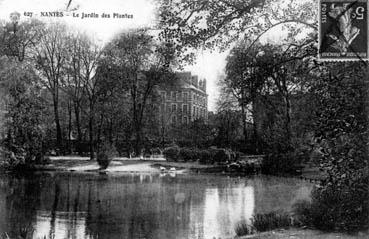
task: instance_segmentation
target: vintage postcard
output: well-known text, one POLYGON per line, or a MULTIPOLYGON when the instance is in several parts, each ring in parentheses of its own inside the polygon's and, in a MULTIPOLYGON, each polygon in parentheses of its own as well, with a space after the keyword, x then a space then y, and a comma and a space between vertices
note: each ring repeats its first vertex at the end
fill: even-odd
POLYGON ((336 238, 369 238, 369 85, 368 0, 0 0, 0 239, 193 239, 296 238, 307 239, 336 238))

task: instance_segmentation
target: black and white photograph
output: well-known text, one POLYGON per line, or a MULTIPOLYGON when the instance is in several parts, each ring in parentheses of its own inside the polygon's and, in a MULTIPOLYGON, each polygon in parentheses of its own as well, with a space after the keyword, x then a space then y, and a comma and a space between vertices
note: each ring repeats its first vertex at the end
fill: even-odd
POLYGON ((0 239, 347 239, 369 239, 369 0, 0 0, 0 239))

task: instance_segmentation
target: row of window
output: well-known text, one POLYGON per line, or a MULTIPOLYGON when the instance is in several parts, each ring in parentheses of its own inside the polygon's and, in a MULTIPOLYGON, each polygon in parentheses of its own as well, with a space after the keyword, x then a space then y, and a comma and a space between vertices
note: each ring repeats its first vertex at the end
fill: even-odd
MULTIPOLYGON (((168 97, 169 92, 162 91, 161 94, 162 99, 164 102, 168 98, 173 101, 179 101, 183 100, 184 101, 188 101, 189 99, 189 92, 179 92, 171 91, 169 96, 168 97)), ((201 105, 205 106, 206 102, 206 97, 196 94, 192 94, 192 100, 197 103, 201 105)))
MULTIPOLYGON (((176 114, 175 116, 174 114, 171 118, 171 123, 174 125, 182 123, 183 124, 188 124, 189 122, 189 118, 186 116, 185 116, 181 118, 183 119, 178 121, 176 114)), ((196 119, 201 118, 205 118, 205 111, 201 111, 200 115, 193 115, 193 118, 196 119)))
POLYGON ((194 119, 202 118, 206 118, 206 110, 201 108, 200 108, 194 106, 193 108, 192 115, 194 119))
MULTIPOLYGON (((206 111, 204 108, 196 107, 198 106, 193 106, 192 111, 192 116, 197 118, 198 117, 205 117, 206 111)), ((172 103, 171 105, 167 105, 167 107, 166 111, 169 112, 177 112, 178 108, 176 103, 172 103)), ((189 108, 187 104, 182 104, 182 109, 181 109, 183 114, 188 114, 189 112, 189 108)), ((164 106, 163 104, 162 107, 164 106)), ((164 109, 163 107, 162 110, 164 109)))
POLYGON ((188 124, 189 122, 189 120, 187 116, 182 117, 182 120, 180 121, 177 120, 177 116, 175 115, 173 115, 171 119, 171 123, 174 125, 180 124, 180 123, 184 124, 188 124))

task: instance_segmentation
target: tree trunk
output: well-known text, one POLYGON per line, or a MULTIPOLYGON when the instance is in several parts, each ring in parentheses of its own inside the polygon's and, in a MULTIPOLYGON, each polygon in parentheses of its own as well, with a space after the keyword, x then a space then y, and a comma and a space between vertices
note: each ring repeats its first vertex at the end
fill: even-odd
POLYGON ((81 147, 82 139, 82 133, 80 121, 80 107, 79 102, 75 101, 74 104, 75 123, 76 124, 77 132, 77 150, 79 155, 82 155, 81 147))
POLYGON ((256 153, 260 153, 259 143, 259 139, 257 129, 257 123, 255 119, 256 118, 254 114, 254 111, 253 113, 253 140, 256 153))
POLYGON ((89 121, 89 146, 90 156, 90 160, 93 160, 94 158, 94 134, 93 130, 94 118, 94 111, 92 103, 90 103, 89 121))
POLYGON ((57 145, 56 145, 59 152, 62 148, 62 133, 60 123, 58 108, 58 98, 56 93, 54 93, 53 98, 54 113, 56 128, 56 135, 57 145))
POLYGON ((72 152, 71 141, 72 125, 72 102, 70 101, 68 101, 68 148, 70 155, 72 152))
POLYGON ((77 131, 77 139, 78 143, 81 143, 82 137, 82 133, 80 121, 80 108, 79 103, 75 102, 74 105, 75 120, 77 131))
POLYGON ((290 146, 291 132, 290 126, 291 122, 291 107, 289 98, 288 94, 284 97, 285 105, 286 117, 285 126, 286 134, 286 138, 288 145, 289 146, 290 146))
POLYGON ((141 128, 139 124, 137 126, 136 124, 135 131, 136 140, 135 143, 135 151, 136 155, 140 155, 141 153, 141 145, 142 147, 141 142, 142 141, 141 128))
POLYGON ((241 104, 242 121, 243 126, 243 130, 245 145, 247 141, 247 129, 246 114, 244 104, 241 104))

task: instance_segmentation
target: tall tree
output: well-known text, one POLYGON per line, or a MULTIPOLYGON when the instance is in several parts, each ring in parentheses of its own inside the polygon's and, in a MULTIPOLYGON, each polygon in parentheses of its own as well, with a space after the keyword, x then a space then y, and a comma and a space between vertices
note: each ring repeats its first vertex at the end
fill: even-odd
MULTIPOLYGON (((225 84, 231 91, 238 101, 239 105, 241 108, 244 140, 247 141, 247 118, 246 114, 250 105, 254 104, 264 85, 266 80, 264 76, 258 74, 258 64, 261 60, 261 58, 270 57, 270 55, 266 55, 262 48, 269 47, 267 46, 263 47, 259 44, 253 46, 249 51, 246 46, 247 43, 244 41, 239 43, 236 47, 232 49, 230 54, 227 59, 226 72, 225 84)), ((257 140, 256 130, 254 130, 255 143, 257 140)), ((256 129, 256 121, 254 119, 254 129, 256 129)))
MULTIPOLYGON (((75 45, 74 49, 76 52, 72 56, 72 68, 74 83, 76 83, 75 88, 74 94, 76 103, 79 104, 81 99, 79 93, 80 88, 82 85, 83 93, 86 97, 88 101, 88 121, 89 143, 90 159, 94 159, 95 146, 96 142, 95 135, 95 123, 96 105, 98 97, 98 88, 99 80, 103 80, 97 76, 97 70, 101 56, 102 52, 100 46, 94 42, 88 36, 84 35, 79 35, 73 41, 75 45)), ((78 105, 78 111, 80 106, 78 105)))
POLYGON ((135 143, 133 148, 137 154, 141 153, 143 136, 142 134, 145 122, 145 114, 148 104, 152 98, 155 87, 174 76, 170 71, 171 63, 173 59, 171 56, 171 48, 156 42, 153 37, 148 34, 146 30, 138 30, 120 34, 119 36, 110 43, 106 49, 106 55, 110 58, 112 66, 115 69, 113 77, 117 78, 122 82, 122 86, 127 90, 130 96, 132 120, 131 121, 132 131, 135 143))
POLYGON ((44 80, 44 84, 52 96, 56 133, 56 143, 58 150, 62 149, 62 132, 59 113, 59 92, 62 78, 65 77, 64 67, 66 62, 66 58, 67 34, 65 25, 58 23, 53 23, 44 28, 40 29, 40 36, 39 44, 35 48, 36 67, 44 80))
POLYGON ((23 22, 19 22, 15 20, 1 24, 0 31, 0 55, 4 55, 15 58, 20 62, 26 60, 30 60, 32 48, 36 45, 39 40, 40 36, 40 29, 44 27, 43 23, 35 19, 31 19, 31 20, 23 22))
POLYGON ((67 52, 68 50, 67 61, 65 67, 66 72, 67 76, 62 79, 63 88, 69 96, 73 104, 73 108, 76 128, 77 132, 77 142, 81 144, 82 136, 81 114, 82 109, 82 105, 84 97, 84 92, 82 74, 83 63, 81 58, 82 58, 86 45, 84 42, 86 37, 81 34, 77 34, 69 37, 68 41, 67 52))

